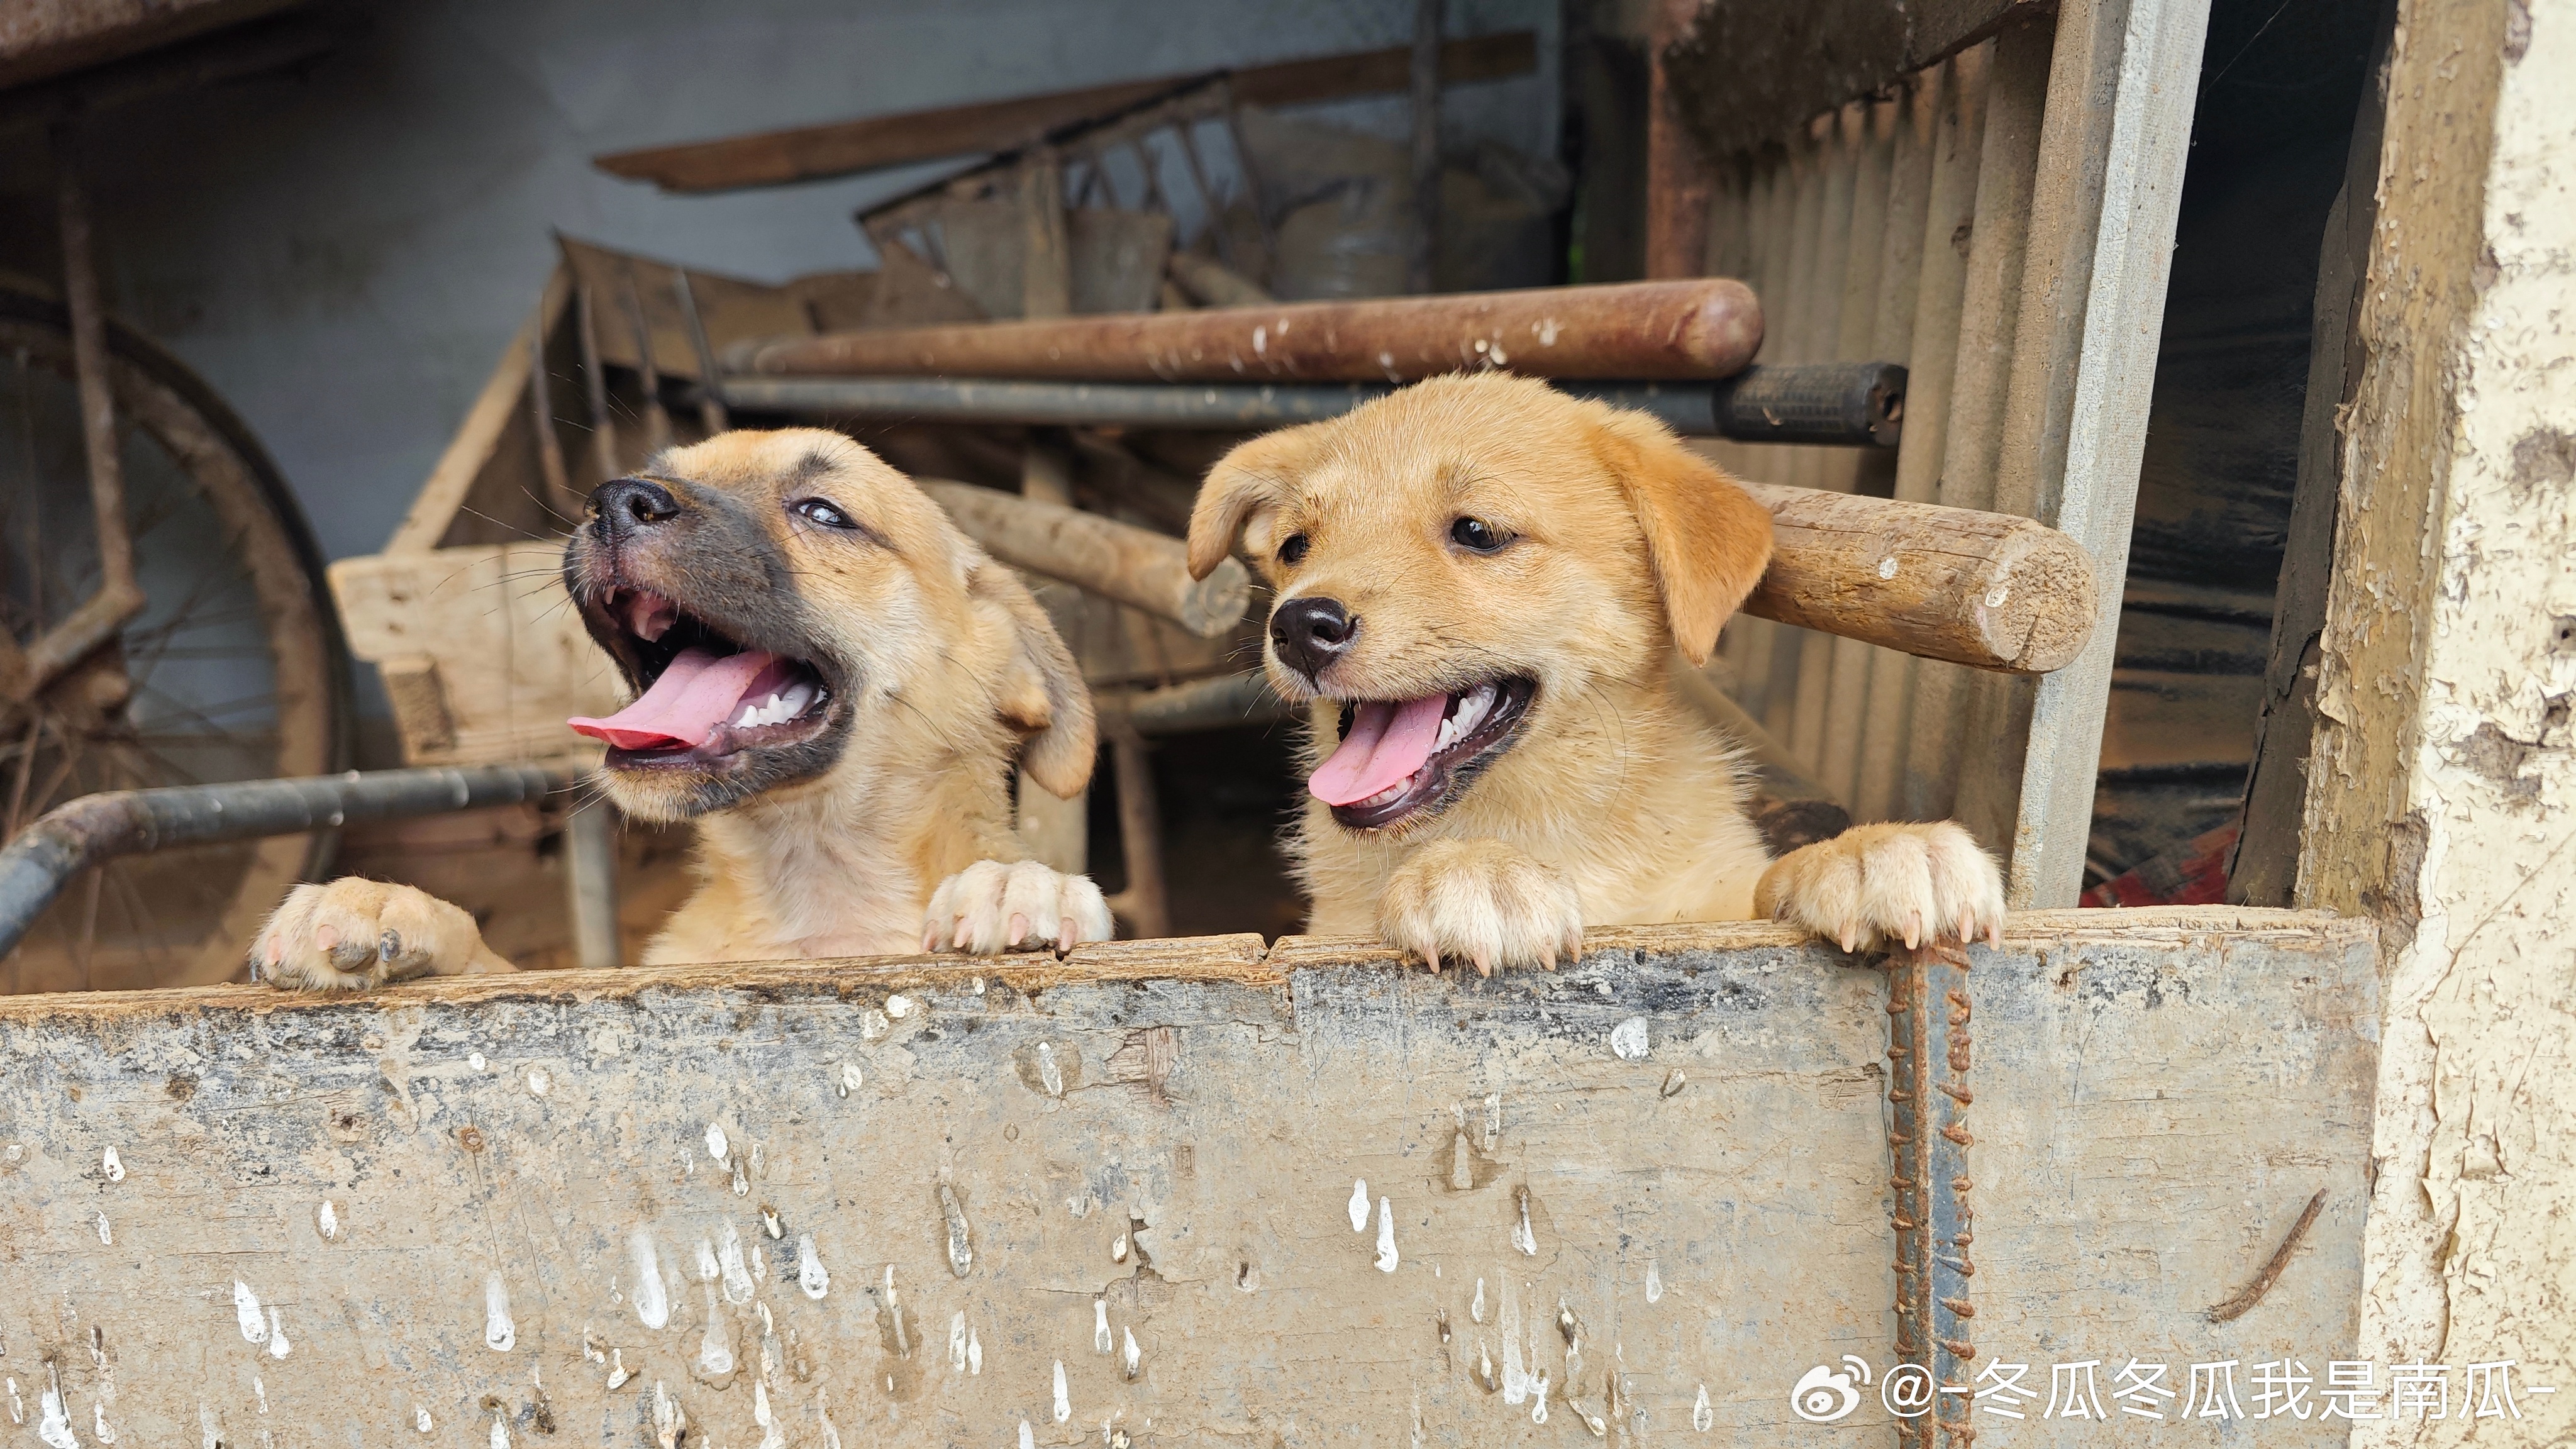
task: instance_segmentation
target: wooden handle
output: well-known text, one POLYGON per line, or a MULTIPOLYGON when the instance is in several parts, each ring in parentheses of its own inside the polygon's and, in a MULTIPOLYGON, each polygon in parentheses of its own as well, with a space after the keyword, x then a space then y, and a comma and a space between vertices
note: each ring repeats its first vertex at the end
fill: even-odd
POLYGON ((750 351, 751 370, 762 374, 899 375, 1106 381, 1297 381, 1400 382, 1454 372, 1499 369, 1536 377, 1643 380, 1729 377, 1747 366, 1763 335, 1762 307, 1742 282, 1712 278, 1337 302, 1319 302, 876 330, 777 340, 750 351))
POLYGON ((1242 619, 1250 602, 1250 574, 1231 558, 1201 581, 1190 578, 1183 541, 1097 515, 957 482, 921 478, 918 485, 950 514, 959 527, 1001 562, 1069 583, 1170 620, 1204 638, 1223 635, 1242 619))
POLYGON ((2096 621, 2096 586, 2090 558, 2072 538, 2024 517, 1749 482, 1741 486, 1774 515, 1775 553, 1767 574, 1742 609, 1747 614, 1840 635, 1921 656, 1999 672, 2037 674, 2064 667, 2080 653, 2096 621))

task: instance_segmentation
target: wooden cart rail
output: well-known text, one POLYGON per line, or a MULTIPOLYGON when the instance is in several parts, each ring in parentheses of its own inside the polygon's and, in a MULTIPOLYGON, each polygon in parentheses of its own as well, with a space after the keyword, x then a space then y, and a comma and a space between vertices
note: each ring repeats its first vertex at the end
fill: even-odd
MULTIPOLYGON (((1788 1411, 1792 1384, 1851 1353, 1884 1373, 1897 1347, 1890 1303, 1937 1308, 1891 1262, 1888 1239, 1920 1227, 1890 1190, 1889 1085, 1912 1081, 1889 1011, 1937 1009, 1952 1040, 1943 1070, 1965 1077, 1967 999, 1910 1000, 1888 974, 1765 924, 1599 930, 1579 967, 1481 980, 1397 970, 1362 942, 1234 937, 1082 947, 1069 958, 931 959, 454 978, 351 999, 234 988, 0 1002, 0 1037, 21 1075, 0 1112, 0 1208, 25 1291, 0 1299, 0 1334, 29 1419, 133 1443, 247 1441, 260 1431, 376 1441, 891 1444, 1381 1440, 1492 1444, 1702 1431, 1818 1446, 1890 1420, 1874 1390, 1840 1423, 1807 1425, 1788 1411)), ((1973 1306, 1940 1369, 1962 1383, 1990 1362, 2108 1362, 2351 1356, 2377 1015, 2369 927, 2290 912, 2033 913, 1967 959, 1975 993, 1973 1306), (2324 1201, 2270 1293, 2224 1328, 2205 1316, 2256 1279, 2318 1193, 2324 1201)), ((2043 1445, 2090 1443, 2103 1426, 2035 1416, 2016 1435, 2043 1445)), ((2333 1423, 2281 1419, 2264 1432, 2291 1444, 2340 1442, 2333 1423)), ((1954 1216, 1934 1256, 1964 1263, 1969 1236, 1954 1216)))

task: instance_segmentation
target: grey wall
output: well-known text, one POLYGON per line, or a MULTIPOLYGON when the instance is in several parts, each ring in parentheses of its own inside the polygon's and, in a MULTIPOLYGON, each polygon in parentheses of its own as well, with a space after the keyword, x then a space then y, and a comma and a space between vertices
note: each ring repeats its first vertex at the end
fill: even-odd
MULTIPOLYGON (((967 0, 940 5, 783 0, 717 5, 670 0, 443 0, 363 6, 370 33, 300 78, 279 76, 139 107, 93 122, 88 137, 112 304, 203 372, 275 453, 333 557, 374 551, 391 532, 552 267, 551 228, 712 269, 767 279, 873 263, 850 213, 949 166, 710 197, 672 197, 595 172, 588 158, 604 151, 1177 72, 1405 43, 1414 9, 1406 0, 967 0)), ((1552 64, 1542 76, 1457 92, 1448 109, 1453 133, 1553 151, 1557 110, 1552 64)), ((51 276, 50 205, 32 137, 0 143, 0 263, 51 276)), ((1552 62, 1556 0, 1450 0, 1451 35, 1537 26, 1552 62)), ((1338 105, 1315 113, 1393 135, 1407 125, 1402 101, 1338 105)))

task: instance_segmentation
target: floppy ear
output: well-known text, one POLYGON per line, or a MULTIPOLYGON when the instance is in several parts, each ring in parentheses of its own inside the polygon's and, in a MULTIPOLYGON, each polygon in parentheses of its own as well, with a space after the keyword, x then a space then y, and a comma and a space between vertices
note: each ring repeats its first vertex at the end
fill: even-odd
POLYGON ((1610 411, 1601 423, 1601 453, 1626 494, 1643 533, 1649 560, 1678 647, 1695 666, 1707 663, 1721 627, 1759 582, 1771 555, 1773 536, 1771 515, 1712 463, 1683 447, 1664 425, 1643 414, 1610 411))
POLYGON ((1261 506, 1280 501, 1290 480, 1304 469, 1315 443, 1311 425, 1271 432, 1239 445, 1213 465, 1197 496, 1188 526, 1188 569, 1194 579, 1205 579, 1232 551, 1250 515, 1261 506))
POLYGON ((998 607, 1005 614, 1012 639, 1012 653, 997 685, 997 712, 1003 721, 1025 736, 1020 764, 1031 779, 1060 798, 1070 799, 1085 789, 1093 770, 1098 741, 1093 706, 1076 664, 1046 614, 1024 585, 1005 567, 987 560, 976 563, 968 579, 969 594, 978 604, 998 607))

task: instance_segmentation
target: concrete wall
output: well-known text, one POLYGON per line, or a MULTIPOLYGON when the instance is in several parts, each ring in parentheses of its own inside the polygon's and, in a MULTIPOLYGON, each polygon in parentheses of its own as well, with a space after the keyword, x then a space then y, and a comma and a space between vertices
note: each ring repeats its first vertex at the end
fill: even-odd
MULTIPOLYGON (((873 264, 850 213, 951 165, 712 197, 673 197, 593 171, 588 158, 605 151, 1170 73, 1406 43, 1415 7, 1405 0, 974 0, 936 5, 779 0, 716 6, 663 0, 442 0, 360 7, 372 32, 302 78, 278 77, 132 109, 96 122, 89 137, 112 303, 190 362, 243 414, 280 461, 330 555, 373 552, 391 531, 553 264, 549 229, 760 279, 873 264)), ((0 263, 52 277, 51 212, 37 137, 0 138, 0 263)), ((1459 91, 1448 110, 1457 137, 1490 136, 1525 149, 1554 151, 1557 109, 1552 64, 1542 76, 1459 91)), ((1451 35, 1537 27, 1552 58, 1555 0, 1450 0, 1451 35)), ((1315 114, 1401 135, 1406 107, 1396 98, 1324 108, 1315 114)))
POLYGON ((2317 695, 2320 723, 2310 770, 2299 903, 2380 917, 2387 1012, 2379 1081, 2361 1351, 2379 1364, 2448 1364, 2455 1392, 2473 1363, 2516 1362, 2514 1385, 2558 1390, 2518 1398, 2519 1420, 2484 1396, 2440 1423, 2413 1416, 2360 1426, 2356 1445, 2565 1444, 2576 1430, 2576 1107, 2565 1090, 2576 1046, 2576 776, 2576 509, 2576 102, 2576 0, 2403 0, 2392 59, 2376 231, 2356 330, 2366 356, 2343 426, 2346 455, 2317 695))

